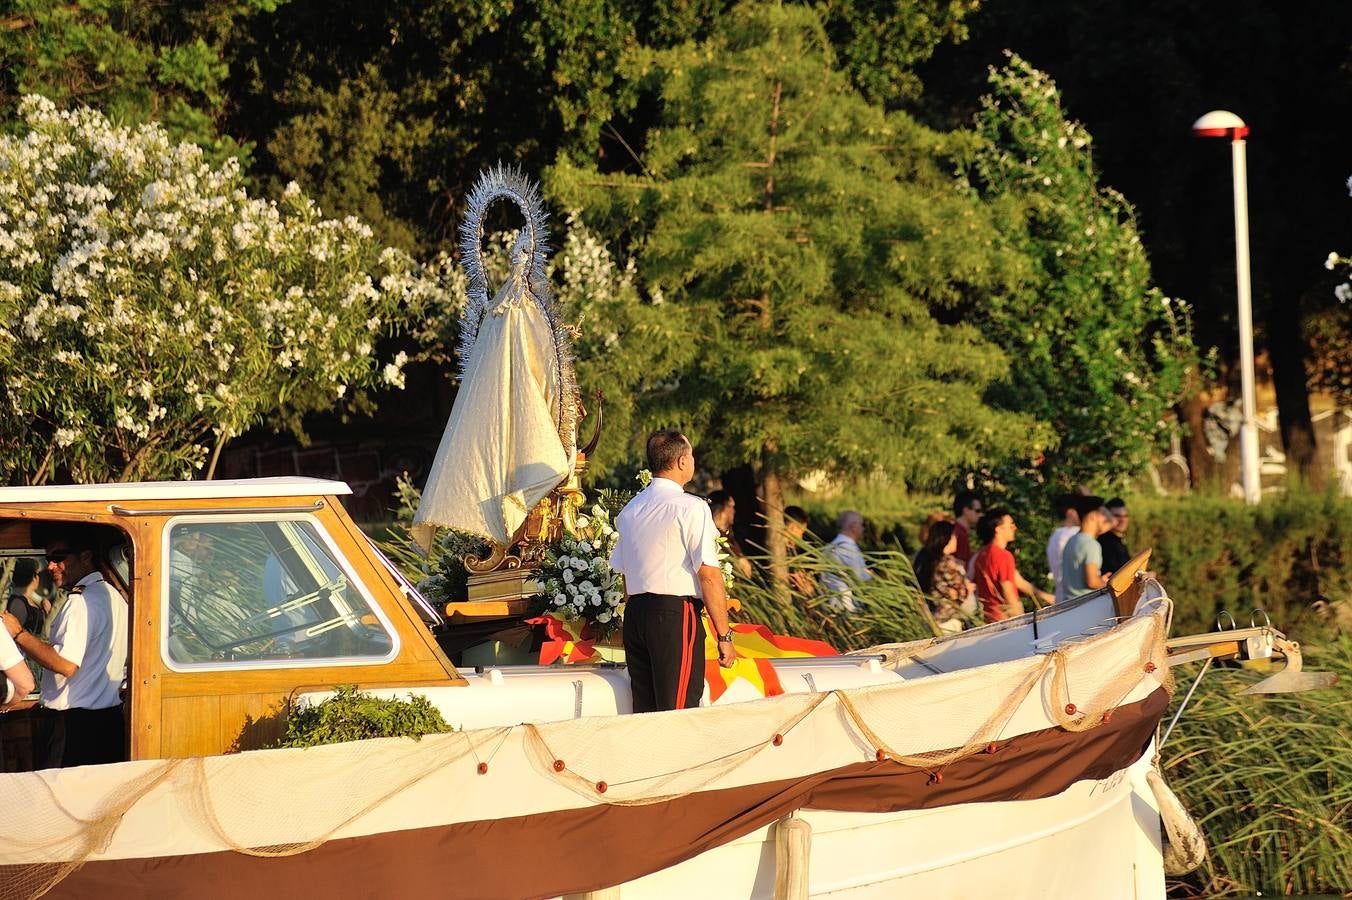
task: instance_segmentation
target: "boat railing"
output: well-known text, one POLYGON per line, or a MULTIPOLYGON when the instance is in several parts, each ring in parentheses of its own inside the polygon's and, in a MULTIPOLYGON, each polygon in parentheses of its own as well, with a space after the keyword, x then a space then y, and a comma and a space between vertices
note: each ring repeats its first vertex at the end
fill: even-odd
MULTIPOLYGON (((470 667, 458 667, 457 671, 463 676, 476 675, 481 676, 499 672, 504 677, 525 675, 560 674, 591 670, 623 669, 627 666, 624 662, 600 661, 593 663, 584 663, 564 665, 515 664, 493 665, 481 665, 470 667)), ((796 657, 767 657, 768 661, 775 666, 807 666, 819 668, 838 667, 859 667, 882 662, 887 658, 885 654, 796 657)))

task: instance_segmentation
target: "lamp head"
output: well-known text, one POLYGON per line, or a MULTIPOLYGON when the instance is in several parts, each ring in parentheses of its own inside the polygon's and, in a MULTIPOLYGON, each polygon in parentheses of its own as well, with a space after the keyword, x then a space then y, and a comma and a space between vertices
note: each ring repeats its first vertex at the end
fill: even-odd
POLYGON ((1193 136, 1202 137, 1229 137, 1233 140, 1239 140, 1247 136, 1251 130, 1237 114, 1222 110, 1216 110, 1207 113, 1195 121, 1192 126, 1193 136))

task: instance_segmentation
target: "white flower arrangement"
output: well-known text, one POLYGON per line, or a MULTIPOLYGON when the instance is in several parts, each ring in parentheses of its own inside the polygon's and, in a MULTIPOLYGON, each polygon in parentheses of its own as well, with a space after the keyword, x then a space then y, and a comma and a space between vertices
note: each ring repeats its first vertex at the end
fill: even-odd
POLYGON ((731 595, 735 581, 735 573, 728 539, 720 535, 717 539, 719 564, 725 588, 731 595))
POLYGON ((566 619, 580 619, 593 623, 604 633, 619 624, 624 595, 623 578, 609 566, 609 557, 619 537, 611 523, 609 512, 599 504, 591 506, 590 515, 578 516, 576 532, 565 534, 557 549, 548 554, 540 572, 549 612, 566 619))

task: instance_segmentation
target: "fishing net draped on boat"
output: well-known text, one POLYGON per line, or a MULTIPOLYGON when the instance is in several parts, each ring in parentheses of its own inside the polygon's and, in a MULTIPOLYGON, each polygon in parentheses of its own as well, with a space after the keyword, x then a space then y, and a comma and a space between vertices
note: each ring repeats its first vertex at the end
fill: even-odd
POLYGON ((920 679, 821 693, 804 693, 696 710, 518 725, 409 739, 382 739, 321 747, 262 751, 214 757, 129 763, 3 776, 3 840, 0 844, 0 900, 40 896, 86 860, 167 857, 227 851, 269 858, 305 853, 329 841, 412 828, 598 807, 654 804, 700 791, 799 779, 865 762, 889 761, 935 773, 1002 740, 1046 728, 1082 731, 1100 727, 1122 705, 1171 687, 1164 645, 1165 613, 1162 608, 1103 633, 1041 654, 920 679))

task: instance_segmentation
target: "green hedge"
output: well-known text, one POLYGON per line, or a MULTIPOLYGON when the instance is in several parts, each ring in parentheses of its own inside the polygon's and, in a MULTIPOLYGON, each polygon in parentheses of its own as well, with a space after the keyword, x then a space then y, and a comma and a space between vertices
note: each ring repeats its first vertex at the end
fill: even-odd
MULTIPOLYGON (((1126 539, 1132 551, 1154 548, 1151 566, 1176 602, 1174 634, 1211 630, 1220 611, 1229 611, 1241 625, 1247 625, 1255 608, 1265 609, 1276 626, 1293 635, 1319 636, 1327 631, 1324 621, 1310 608, 1313 601, 1352 601, 1352 501, 1332 493, 1297 492, 1267 499, 1254 508, 1238 500, 1215 496, 1167 497, 1127 496, 1133 520, 1126 539)), ((928 512, 945 508, 944 498, 906 495, 885 489, 875 492, 856 490, 828 500, 802 498, 797 501, 809 512, 812 529, 823 543, 834 535, 834 518, 844 508, 856 508, 865 516, 868 530, 865 547, 885 548, 898 542, 909 553, 915 549, 917 529, 928 512)), ((1013 548, 1025 576, 1036 582, 1045 576, 1044 546, 1054 523, 1038 520, 1020 520, 1021 531, 1013 548)))
POLYGON ((1265 500, 1255 508, 1227 498, 1198 497, 1174 499, 1144 498, 1129 501, 1133 518, 1127 541, 1134 551, 1153 547, 1152 567, 1176 603, 1174 634, 1213 629, 1220 612, 1228 611, 1243 625, 1248 625, 1253 608, 1266 609, 1274 625, 1289 633, 1314 636, 1326 630, 1323 622, 1310 608, 1315 600, 1337 601, 1347 599, 1352 581, 1352 502, 1335 494, 1302 492, 1265 500))

